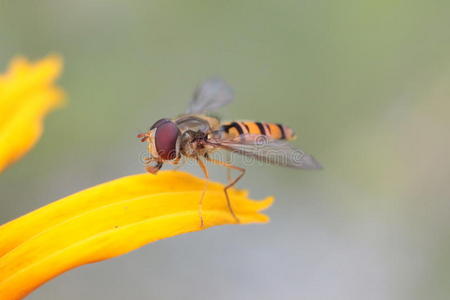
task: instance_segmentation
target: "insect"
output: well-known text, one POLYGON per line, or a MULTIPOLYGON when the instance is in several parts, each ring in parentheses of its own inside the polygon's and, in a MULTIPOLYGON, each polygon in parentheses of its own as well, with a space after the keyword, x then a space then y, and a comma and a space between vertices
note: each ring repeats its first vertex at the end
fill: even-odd
POLYGON ((250 157, 260 161, 282 166, 303 169, 320 169, 320 165, 313 157, 294 147, 288 142, 296 138, 292 129, 283 125, 276 123, 249 121, 239 121, 223 122, 218 118, 208 114, 229 103, 233 100, 234 94, 232 90, 222 79, 209 79, 197 88, 186 112, 173 119, 163 118, 154 123, 147 132, 138 135, 142 142, 148 142, 148 149, 149 157, 145 158, 146 170, 155 175, 166 162, 177 166, 183 158, 195 159, 207 178, 205 189, 199 201, 199 214, 201 226, 203 228, 202 204, 209 176, 204 160, 228 168, 229 182, 224 188, 224 192, 228 208, 235 221, 239 224, 239 219, 234 212, 228 192, 229 188, 235 185, 245 175, 245 169, 227 162, 212 158, 211 153, 218 150, 224 150, 250 157), (230 176, 230 170, 239 171, 239 175, 232 180, 230 176))

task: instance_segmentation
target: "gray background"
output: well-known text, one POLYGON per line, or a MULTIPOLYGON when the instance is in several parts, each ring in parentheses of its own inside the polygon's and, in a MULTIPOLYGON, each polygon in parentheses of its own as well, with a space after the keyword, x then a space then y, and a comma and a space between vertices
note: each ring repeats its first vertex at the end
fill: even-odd
MULTIPOLYGON (((209 76, 218 75, 230 82, 236 90, 237 100, 223 112, 227 119, 250 119, 282 122, 296 129, 300 137, 295 143, 314 155, 326 168, 319 172, 305 172, 269 166, 251 166, 239 186, 250 190, 255 199, 275 194, 277 201, 269 211, 272 222, 266 225, 224 226, 160 241, 118 258, 72 270, 41 287, 28 299, 432 299, 448 299, 450 292, 449 124, 450 59, 450 1, 423 1, 330 1, 55 1, 0 1, 0 66, 3 71, 12 57, 20 53, 36 60, 51 52, 59 53, 65 57, 64 73, 59 83, 68 93, 69 105, 48 116, 44 136, 27 156, 0 175, 0 224, 62 197, 107 180, 144 171, 138 157, 145 147, 134 136, 162 117, 171 117, 183 111, 195 85, 209 76)), ((215 180, 225 180, 224 171, 217 167, 210 167, 215 180)), ((200 175, 198 168, 186 167, 188 171, 200 175)))

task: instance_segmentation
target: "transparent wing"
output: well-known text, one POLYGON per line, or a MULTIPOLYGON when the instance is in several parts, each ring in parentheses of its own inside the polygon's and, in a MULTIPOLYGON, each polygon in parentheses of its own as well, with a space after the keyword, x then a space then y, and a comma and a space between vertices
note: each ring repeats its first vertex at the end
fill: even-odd
POLYGON ((306 169, 319 169, 323 167, 311 156, 301 150, 296 148, 286 141, 275 140, 263 135, 242 135, 239 137, 231 140, 215 139, 211 139, 211 143, 217 147, 223 149, 251 157, 263 162, 288 167, 306 169))
POLYGON ((232 101, 234 97, 234 93, 231 87, 224 81, 216 78, 213 78, 206 81, 202 84, 198 86, 194 93, 193 97, 186 112, 188 114, 196 114, 203 113, 209 111, 213 111, 224 105, 228 104, 232 101))

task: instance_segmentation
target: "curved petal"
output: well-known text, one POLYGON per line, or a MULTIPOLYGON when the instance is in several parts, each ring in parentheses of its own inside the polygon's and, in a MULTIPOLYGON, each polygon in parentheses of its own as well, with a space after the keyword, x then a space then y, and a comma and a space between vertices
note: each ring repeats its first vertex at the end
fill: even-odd
POLYGON ((6 167, 20 158, 33 147, 39 138, 42 132, 42 122, 45 115, 51 110, 61 103, 63 96, 63 92, 53 85, 54 80, 58 77, 62 67, 62 62, 60 58, 56 56, 51 56, 36 63, 32 64, 27 61, 23 58, 17 58, 12 61, 8 72, 0 76, 0 172, 4 170, 6 167))
MULTIPOLYGON (((151 242, 176 235, 199 230, 216 225, 231 224, 235 222, 227 207, 222 184, 211 182, 205 196, 202 213, 204 220, 204 228, 200 227, 198 203, 205 186, 205 181, 183 172, 175 171, 164 171, 155 176, 148 174, 134 175, 111 181, 88 189, 59 200, 15 220, 0 227, 0 299, 20 299, 48 280, 74 267, 103 260, 127 253, 151 242)), ((258 212, 271 205, 273 199, 269 197, 262 201, 255 201, 247 198, 247 192, 231 188, 230 195, 234 209, 242 224, 267 222, 270 218, 258 212)))

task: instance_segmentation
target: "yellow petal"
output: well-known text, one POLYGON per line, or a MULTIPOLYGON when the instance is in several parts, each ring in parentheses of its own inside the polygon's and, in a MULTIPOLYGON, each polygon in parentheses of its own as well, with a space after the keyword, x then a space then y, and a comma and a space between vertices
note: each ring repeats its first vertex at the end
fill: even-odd
POLYGON ((58 77, 62 67, 62 62, 60 58, 56 56, 51 56, 36 63, 32 64, 27 61, 23 58, 17 58, 12 61, 8 72, 0 76, 0 172, 4 170, 6 167, 20 158, 36 143, 42 132, 42 122, 45 115, 51 110, 61 103, 63 96, 63 92, 53 85, 54 80, 58 77))
MULTIPOLYGON (((163 171, 156 176, 148 174, 133 175, 108 182, 66 197, 10 222, 0 227, 0 299, 20 299, 48 280, 74 267, 111 258, 131 251, 151 242, 176 235, 199 230, 212 226, 235 223, 227 207, 222 184, 211 182, 205 196, 202 213, 205 227, 201 229, 198 211, 198 203, 205 186, 205 181, 183 172, 171 171, 163 171)), ((233 207, 242 224, 267 222, 270 218, 258 212, 271 205, 273 198, 268 198, 262 201, 255 201, 247 198, 247 192, 231 188, 230 195, 233 207)))

